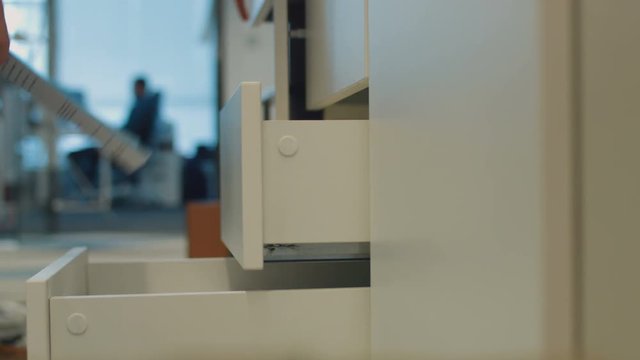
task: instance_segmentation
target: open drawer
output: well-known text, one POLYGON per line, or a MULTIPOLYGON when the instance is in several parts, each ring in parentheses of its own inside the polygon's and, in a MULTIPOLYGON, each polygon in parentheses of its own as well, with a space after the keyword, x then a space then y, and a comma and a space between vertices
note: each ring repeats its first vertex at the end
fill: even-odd
POLYGON ((89 263, 86 248, 75 248, 29 280, 27 285, 29 359, 354 359, 367 359, 369 355, 369 265, 367 261, 301 262, 267 263, 262 271, 245 271, 232 259, 208 259, 123 263, 89 263))
POLYGON ((271 245, 291 245, 328 244, 335 247, 341 244, 369 245, 369 160, 368 121, 364 120, 281 120, 263 121, 261 108, 260 83, 245 81, 222 109, 220 118, 221 218, 221 239, 244 269, 261 269, 264 264, 264 247, 271 245))

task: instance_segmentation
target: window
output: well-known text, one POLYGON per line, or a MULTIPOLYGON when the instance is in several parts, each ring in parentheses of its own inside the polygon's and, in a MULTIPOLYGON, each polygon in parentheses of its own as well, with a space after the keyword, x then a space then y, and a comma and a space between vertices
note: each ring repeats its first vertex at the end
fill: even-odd
POLYGON ((174 126, 174 147, 184 155, 190 155, 197 144, 213 145, 217 140, 214 118, 213 71, 210 41, 202 40, 209 17, 211 2, 207 0, 112 0, 106 1, 58 0, 57 77, 60 84, 68 88, 83 91, 86 107, 107 123, 115 127, 122 126, 126 120, 132 100, 132 82, 136 75, 145 74, 151 88, 163 92, 161 119, 174 126))
POLYGON ((48 0, 4 0, 5 15, 9 32, 11 39, 11 51, 33 67, 39 74, 48 75, 49 66, 48 9, 48 0))

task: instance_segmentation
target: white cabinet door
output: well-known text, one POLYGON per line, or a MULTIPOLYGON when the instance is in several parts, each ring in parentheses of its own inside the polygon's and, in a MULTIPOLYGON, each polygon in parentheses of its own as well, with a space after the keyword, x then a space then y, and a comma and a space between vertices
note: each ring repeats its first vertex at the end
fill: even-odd
POLYGON ((314 0, 306 2, 306 33, 307 37, 306 50, 306 60, 307 108, 312 109, 321 109, 339 101, 367 87, 369 74, 368 65, 368 0, 314 0))
POLYGON ((540 79, 542 54, 540 36, 546 24, 540 17, 539 0, 449 1, 407 1, 369 0, 371 48, 370 106, 372 301, 372 346, 374 359, 539 359, 543 340, 543 274, 545 264, 542 257, 542 175, 541 156, 543 151, 540 79))

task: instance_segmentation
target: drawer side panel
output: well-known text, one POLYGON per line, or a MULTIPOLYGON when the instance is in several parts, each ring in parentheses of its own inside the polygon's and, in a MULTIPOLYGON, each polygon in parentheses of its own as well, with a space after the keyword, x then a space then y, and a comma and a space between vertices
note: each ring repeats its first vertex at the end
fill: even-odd
POLYGON ((49 299, 54 296, 75 295, 87 295, 87 267, 88 257, 86 248, 74 248, 28 280, 26 288, 27 292, 27 346, 30 360, 50 360, 50 314, 49 299))

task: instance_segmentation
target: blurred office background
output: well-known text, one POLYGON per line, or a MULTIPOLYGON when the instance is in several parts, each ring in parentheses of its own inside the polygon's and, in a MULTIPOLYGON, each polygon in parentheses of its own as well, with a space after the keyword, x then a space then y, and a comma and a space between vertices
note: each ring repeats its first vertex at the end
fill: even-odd
POLYGON ((273 84, 273 28, 270 23, 254 29, 243 22, 232 2, 211 0, 5 0, 4 4, 11 40, 11 51, 106 124, 117 129, 125 126, 134 102, 133 81, 138 76, 146 77, 148 91, 161 94, 151 148, 153 155, 148 164, 131 179, 105 161, 98 161, 96 179, 89 178, 69 158, 69 153, 96 146, 71 123, 45 110, 25 92, 4 81, 0 81, 0 312, 4 301, 24 301, 24 281, 72 246, 88 246, 92 259, 165 258, 188 256, 187 208, 194 204, 205 204, 204 210, 209 211, 218 198, 218 167, 217 160, 219 104, 228 98, 240 80, 250 78, 262 81, 268 87, 273 84))
POLYGON ((99 165, 98 183, 92 183, 68 158, 68 153, 96 145, 65 119, 53 119, 24 93, 8 84, 2 84, 6 129, 3 134, 11 143, 3 142, 3 193, 2 232, 15 234, 75 230, 183 231, 183 206, 187 201, 217 198, 217 166, 216 162, 218 93, 217 70, 217 25, 214 19, 215 3, 210 0, 192 0, 179 2, 167 0, 124 0, 108 1, 54 0, 11 0, 4 2, 9 31, 12 39, 11 50, 41 74, 49 78, 68 95, 114 129, 124 127, 133 103, 133 79, 141 75, 146 78, 149 91, 161 94, 152 145, 154 154, 149 164, 138 173, 136 184, 127 184, 114 168, 99 165))
POLYGON ((233 92, 238 82, 247 79, 262 81, 266 89, 274 87, 273 27, 269 22, 255 29, 245 24, 233 2, 212 0, 4 0, 4 6, 13 53, 75 101, 110 127, 120 130, 127 122, 134 102, 133 81, 140 76, 146 77, 148 92, 160 95, 150 147, 153 155, 148 162, 132 179, 104 160, 95 161, 96 176, 89 176, 69 155, 98 145, 70 122, 44 109, 28 93, 0 79, 0 331, 0 358, 4 357, 3 346, 24 346, 23 337, 6 334, 8 313, 22 325, 26 280, 75 245, 89 247, 91 260, 115 260, 193 257, 189 244, 191 224, 188 219, 200 219, 197 228, 207 230, 198 235, 205 238, 218 231, 211 227, 216 218, 218 191, 218 108, 233 92))

